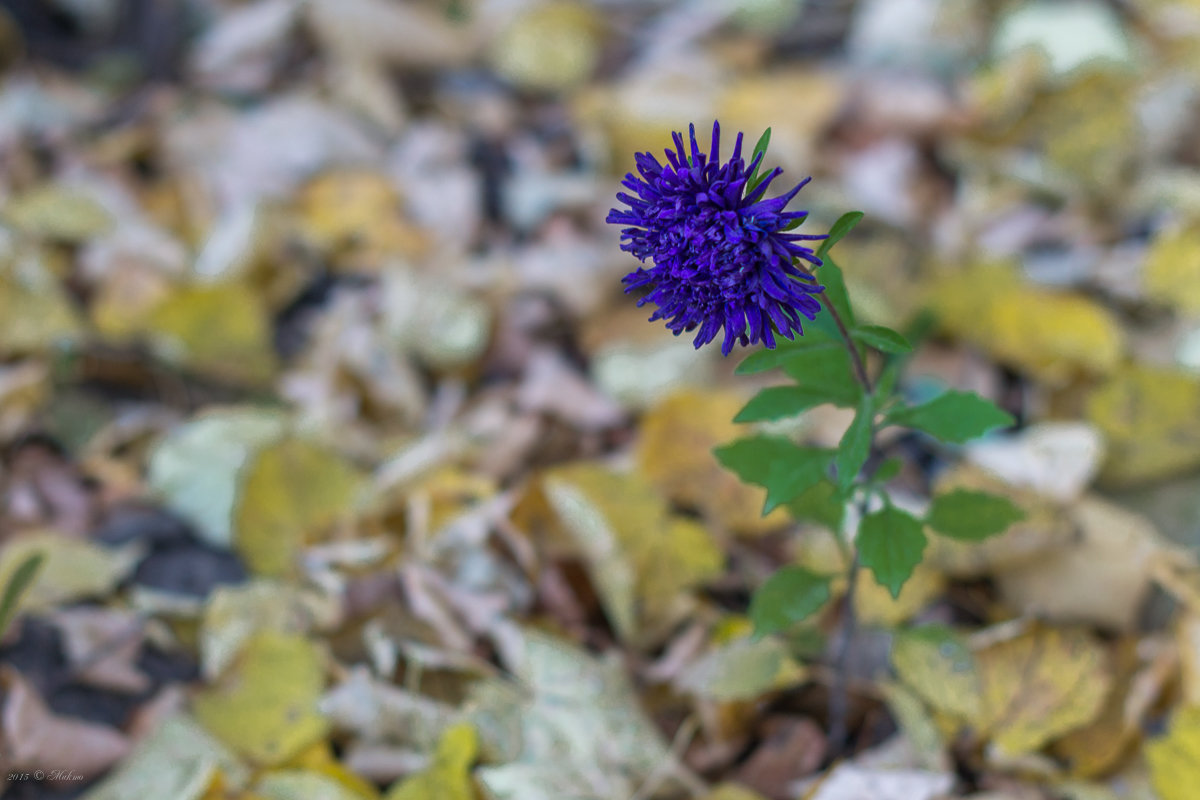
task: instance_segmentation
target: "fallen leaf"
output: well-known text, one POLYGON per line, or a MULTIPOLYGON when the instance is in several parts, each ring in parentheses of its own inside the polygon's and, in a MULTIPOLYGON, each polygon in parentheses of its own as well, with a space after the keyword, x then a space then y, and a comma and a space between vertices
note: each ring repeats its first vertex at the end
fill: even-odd
POLYGON ((575 0, 551 0, 526 7, 510 18, 506 26, 493 41, 489 53, 491 62, 496 72, 519 86, 539 90, 560 91, 575 87, 587 80, 600 58, 605 19, 592 5, 575 0))
POLYGON ((439 742, 431 765, 419 774, 407 778, 390 788, 385 795, 385 800, 474 800, 476 794, 471 774, 471 767, 478 754, 478 736, 474 728, 467 724, 460 723, 451 727, 444 732, 439 742))
POLYGON ((897 639, 892 658, 900 678, 934 709, 974 728, 979 736, 991 741, 997 752, 1010 757, 1034 752, 1054 738, 1091 722, 1100 714, 1114 679, 1106 651, 1092 636, 1078 629, 1056 629, 1034 626, 1013 633, 1005 629, 985 631, 966 642, 948 631, 934 627, 918 629, 897 639))
POLYGON ((810 800, 845 800, 849 798, 869 798, 873 800, 934 800, 950 790, 955 781, 952 774, 921 770, 883 769, 864 768, 851 763, 844 763, 835 768, 820 783, 810 800))
POLYGON ((21 611, 44 611, 69 602, 107 596, 128 575, 142 558, 143 548, 136 542, 121 548, 105 548, 86 542, 50 533, 34 533, 11 540, 0 549, 0 586, 6 585, 17 568, 31 555, 41 552, 45 559, 33 583, 19 600, 18 607, 21 611))
POLYGON ((779 690, 803 682, 807 674, 803 667, 790 657, 784 644, 778 637, 757 639, 743 638, 718 645, 682 671, 674 681, 678 687, 699 697, 725 702, 756 699, 769 692, 779 690))
POLYGON ((482 681, 472 689, 471 720, 476 723, 484 750, 495 754, 491 760, 501 762, 477 770, 478 779, 499 800, 560 800, 564 796, 627 798, 653 774, 670 775, 671 756, 656 727, 644 715, 622 667, 615 661, 596 659, 566 643, 533 631, 522 632, 521 649, 509 667, 520 682, 520 692, 506 682, 482 681))
POLYGON ((638 475, 616 472, 596 464, 582 463, 550 470, 541 481, 545 496, 560 525, 584 554, 613 625, 622 636, 654 635, 687 611, 686 592, 719 573, 723 562, 723 555, 704 528, 687 519, 671 517, 663 499, 638 475))
POLYGON ((745 427, 732 422, 744 403, 744 398, 732 392, 687 390, 673 393, 654 405, 642 418, 636 453, 639 471, 655 486, 673 501, 684 506, 699 509, 707 516, 740 533, 753 534, 775 529, 786 523, 787 517, 783 508, 762 517, 763 490, 744 483, 722 466, 712 454, 713 447, 732 441, 745 433, 745 427))
POLYGON ((254 792, 266 800, 365 800, 371 800, 378 797, 378 793, 367 795, 353 791, 331 777, 317 772, 289 769, 269 772, 265 774, 254 783, 254 792))
POLYGON ((995 438, 970 444, 966 449, 966 458, 1012 486, 1031 490, 1060 502, 1075 500, 1089 485, 1099 470, 1104 456, 1104 440, 1097 428, 1085 422, 1044 422, 1024 428, 1015 436, 1003 439, 995 438))
POLYGON ((1028 562, 996 572, 995 577, 1003 601, 1021 614, 1059 623, 1084 623, 1115 630, 1130 631, 1135 626, 1152 584, 1152 569, 1166 544, 1149 520, 1095 497, 1085 497, 1068 511, 1077 533, 1072 539, 1028 562))
POLYGON ((1001 752, 1013 755, 1032 752, 1054 738, 1088 723, 1100 713, 1111 688, 1113 677, 1107 652, 1089 633, 1076 629, 1055 629, 1036 626, 1018 635, 985 645, 974 650, 980 680, 981 726, 988 731, 993 744, 1001 752))
POLYGON ((193 712, 200 723, 233 750, 257 765, 269 766, 282 764, 325 735, 329 724, 316 708, 324 686, 323 658, 318 647, 300 636, 261 630, 247 641, 238 658, 215 685, 200 692, 193 700, 193 712))
POLYGON ((1167 736, 1149 743, 1146 747, 1146 757, 1150 767, 1154 787, 1163 800, 1190 800, 1200 782, 1200 708, 1186 708, 1177 712, 1172 720, 1167 736))
POLYGON ((294 572, 302 547, 324 529, 350 513, 363 483, 363 478, 355 467, 330 451, 299 439, 286 439, 261 449, 245 467, 234 514, 235 526, 234 545, 252 570, 263 576, 282 576, 294 572))
POLYGON ((42 352, 57 344, 73 341, 81 333, 78 317, 56 278, 47 268, 36 252, 24 252, 10 258, 0 254, 0 352, 9 355, 42 352))
POLYGON ((983 348, 1001 361, 1029 371, 1039 379, 1052 384, 1064 384, 1078 373, 1106 375, 1114 371, 1125 351, 1125 337, 1117 319, 1110 311, 1081 295, 1029 286, 1022 282, 1015 269, 1005 263, 973 267, 942 275, 933 280, 929 292, 929 302, 945 327, 961 338, 983 348))
POLYGON ((78 242, 105 233, 113 224, 113 220, 92 195, 76 188, 59 184, 47 184, 18 196, 3 207, 3 215, 15 227, 30 235, 72 242, 78 242))
POLYGON ((1152 241, 1142 272, 1146 294, 1150 298, 1173 307, 1184 313, 1200 314, 1200 227, 1196 223, 1161 229, 1152 241))
POLYGON ((151 679, 136 664, 142 650, 145 622, 133 613, 116 609, 76 607, 57 610, 51 614, 51 621, 61 633, 64 653, 67 663, 80 683, 112 691, 139 694, 151 688, 151 679))
POLYGON ((124 761, 84 796, 84 800, 128 800, 132 798, 171 798, 175 800, 200 800, 219 772, 228 786, 241 786, 248 777, 248 771, 227 748, 188 716, 178 715, 167 719, 138 744, 124 761))
POLYGON ((339 169, 325 172, 315 178, 302 189, 297 200, 301 232, 343 266, 379 269, 384 258, 397 256, 408 257, 420 255, 426 245, 424 234, 403 219, 400 193, 390 180, 379 172, 363 169, 339 169))
POLYGON ((202 618, 198 641, 202 674, 209 679, 215 679, 234 661, 244 645, 259 631, 273 631, 286 634, 305 634, 336 621, 340 611, 335 603, 309 588, 266 580, 256 580, 242 585, 216 587, 208 597, 202 618))
POLYGON ((234 407, 223 409, 210 409, 173 429, 155 447, 149 458, 147 480, 151 488, 165 499, 168 506, 195 525, 204 540, 219 547, 229 547, 232 540, 233 523, 232 519, 240 471, 257 450, 279 439, 284 433, 286 422, 285 416, 273 410, 248 407, 234 407))
POLYGON ((1181 473, 1200 464, 1200 378, 1180 371, 1141 365, 1128 365, 1095 390, 1087 399, 1085 415, 1105 436, 1108 453, 1101 475, 1103 482, 1113 485, 1127 485, 1146 482, 1181 473))
POLYGON ((110 727, 54 714, 33 686, 20 673, 8 666, 0 667, 0 684, 5 690, 3 708, 0 712, 0 732, 4 745, 7 771, 24 772, 48 768, 80 774, 89 780, 103 773, 129 753, 129 742, 123 734, 110 727))
POLYGON ((146 330, 155 351, 168 361, 229 381, 261 384, 273 377, 276 363, 266 309, 249 287, 235 284, 213 284, 181 288, 171 293, 146 316, 146 330))

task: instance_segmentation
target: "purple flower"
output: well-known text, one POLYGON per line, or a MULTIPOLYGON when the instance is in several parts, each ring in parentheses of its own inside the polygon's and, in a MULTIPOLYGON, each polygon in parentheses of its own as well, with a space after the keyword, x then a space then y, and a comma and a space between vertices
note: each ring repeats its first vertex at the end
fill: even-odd
POLYGON ((761 340, 769 348, 775 347, 775 332, 789 339, 802 332, 800 314, 813 321, 821 305, 816 295, 823 290, 809 273, 793 262, 799 258, 819 267, 821 261, 799 241, 822 239, 826 236, 789 234, 808 214, 783 210, 810 178, 779 197, 762 199, 769 185, 783 171, 777 167, 746 195, 747 183, 763 160, 760 152, 747 167, 741 156, 742 136, 739 132, 730 161, 719 163, 719 125, 714 122, 710 156, 699 151, 694 126, 690 126, 690 155, 679 132, 673 134, 675 150, 665 150, 667 166, 648 153, 636 153, 635 162, 641 178, 629 173, 622 183, 638 196, 618 192, 617 199, 629 206, 628 210, 611 209, 605 221, 623 226, 621 247, 649 265, 624 277, 627 292, 645 287, 649 290, 637 304, 653 303, 658 307, 649 320, 666 319, 668 328, 676 334, 696 330, 696 349, 711 341, 724 326, 723 354, 728 355, 736 339, 744 346, 761 340))

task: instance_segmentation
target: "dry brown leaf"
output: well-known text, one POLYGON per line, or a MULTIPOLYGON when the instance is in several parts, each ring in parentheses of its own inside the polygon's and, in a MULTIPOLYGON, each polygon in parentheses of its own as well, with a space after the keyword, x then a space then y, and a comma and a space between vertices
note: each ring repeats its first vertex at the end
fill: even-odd
POLYGON ((1085 623, 1111 629, 1131 631, 1137 621, 1152 584, 1152 569, 1166 544, 1149 520, 1096 497, 1085 497, 1070 509, 1069 514, 1078 534, 1032 561, 998 571, 995 576, 1003 601, 1020 613, 1060 623, 1085 623))
POLYGON ((125 736, 110 727, 54 714, 47 706, 34 687, 15 670, 6 666, 0 668, 0 682, 6 691, 2 715, 2 729, 8 770, 18 772, 55 771, 80 774, 87 780, 98 776, 129 754, 130 745, 125 736))

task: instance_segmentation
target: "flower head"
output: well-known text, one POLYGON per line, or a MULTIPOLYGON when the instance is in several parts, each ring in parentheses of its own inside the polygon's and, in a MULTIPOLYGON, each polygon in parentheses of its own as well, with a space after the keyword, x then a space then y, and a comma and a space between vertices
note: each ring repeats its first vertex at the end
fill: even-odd
POLYGON ((629 206, 628 210, 611 209, 605 221, 623 226, 621 247, 649 265, 625 276, 626 292, 644 288, 649 289, 637 304, 654 303, 657 307, 650 320, 665 319, 673 333, 697 330, 694 343, 697 348, 711 341, 724 326, 723 355, 728 355, 736 339, 744 346, 761 340, 768 348, 775 347, 775 332, 789 339, 802 332, 800 314, 812 321, 821 307, 816 295, 823 290, 808 271, 794 263, 799 258, 818 266, 822 263, 801 241, 826 238, 822 236, 789 233, 808 213, 783 211, 809 178, 779 197, 763 199, 770 183, 783 172, 776 167, 747 193, 747 184, 764 157, 760 152, 748 166, 741 157, 742 134, 738 134, 730 161, 719 162, 719 125, 714 122, 710 154, 700 152, 693 125, 690 129, 690 152, 686 151, 681 133, 673 133, 675 150, 666 150, 666 166, 648 153, 636 153, 635 162, 641 178, 629 173, 622 183, 638 196, 620 192, 616 198, 629 206))

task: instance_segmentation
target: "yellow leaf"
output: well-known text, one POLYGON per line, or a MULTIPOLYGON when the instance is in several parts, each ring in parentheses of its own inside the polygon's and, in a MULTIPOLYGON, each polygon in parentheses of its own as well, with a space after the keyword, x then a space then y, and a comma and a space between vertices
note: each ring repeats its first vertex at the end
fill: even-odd
POLYGON ((270 766, 282 764, 325 735, 328 725, 315 707, 324 687, 323 657, 317 647, 301 636, 262 630, 250 638, 235 663, 215 686, 203 691, 194 698, 193 711, 198 721, 233 750, 257 765, 270 766))
POLYGON ((243 474, 243 481, 235 510, 234 544, 252 570, 262 575, 281 576, 293 571, 299 550, 319 532, 351 512, 363 480, 358 470, 339 456, 308 442, 292 439, 276 443, 258 452, 243 474))
POLYGON ((731 422, 746 400, 733 392, 684 390, 670 395, 650 409, 642 420, 636 452, 638 468, 658 489, 678 504, 699 509, 707 516, 738 532, 751 534, 774 530, 787 523, 786 511, 781 508, 764 518, 761 514, 765 490, 740 482, 735 475, 721 466, 712 453, 713 448, 747 434, 746 427, 731 422))
POLYGON ((34 581, 18 600, 19 610, 46 610, 61 604, 104 596, 112 592, 141 559, 144 550, 136 544, 117 549, 101 547, 88 542, 52 533, 34 533, 11 539, 0 550, 0 586, 7 586, 15 570, 34 553, 41 553, 45 559, 37 573, 34 581))
POLYGON ((1193 223, 1186 226, 1163 230, 1155 238, 1147 255, 1143 271, 1143 276, 1146 294, 1151 298, 1193 315, 1200 314, 1200 224, 1193 223))
POLYGON ((581 463, 551 470, 543 480, 543 491, 559 522, 585 556, 614 626, 623 637, 663 627, 687 610, 685 591, 720 573, 724 556, 702 527, 690 520, 671 516, 663 499, 639 476, 618 473, 597 464, 581 463))
POLYGON ((704 798, 704 800, 763 800, 762 796, 755 792, 733 783, 722 783, 713 788, 704 798))
POLYGON ((997 640, 995 630, 980 636, 968 647, 961 640, 935 629, 919 629, 896 640, 892 657, 901 680, 934 709, 971 727, 994 744, 1001 753, 1010 756, 1034 752, 1053 739, 1094 720, 1102 710, 1113 680, 1107 652, 1090 635, 1078 630, 1059 630, 1036 626, 997 640))
POLYGON ((190 368, 232 381, 261 383, 271 379, 275 369, 275 358, 266 310, 248 287, 234 284, 187 287, 173 292, 147 315, 145 326, 155 349, 162 357, 190 368))
POLYGON ((57 279, 46 267, 37 254, 22 254, 13 260, 0 259, 0 353, 5 355, 43 351, 56 343, 73 339, 79 332, 78 319, 57 279))
POLYGON ((875 580, 869 570, 861 569, 856 583, 855 602, 859 618, 864 624, 891 627, 907 621, 927 606, 946 587, 943 575, 921 563, 905 583, 898 597, 893 598, 889 590, 875 580))
POLYGON ((898 635, 893 646, 891 659, 901 680, 935 710, 965 722, 978 720, 982 711, 980 694, 981 685, 977 667, 970 649, 962 639, 945 630, 918 628, 911 632, 898 635))
MULTIPOLYGON (((1053 753, 1070 767, 1072 774, 1086 778, 1097 777, 1114 771, 1141 738, 1142 709, 1131 708, 1134 691, 1133 684, 1140 677, 1136 638, 1132 637, 1117 642, 1114 648, 1115 677, 1113 690, 1109 694, 1099 715, 1090 723, 1067 734, 1055 744, 1053 753)), ((1154 692, 1144 699, 1145 706, 1151 704, 1158 693, 1154 692)))
POLYGON ((1178 712, 1172 722, 1167 736, 1148 744, 1145 748, 1154 786, 1162 800, 1194 800, 1197 788, 1200 784, 1200 708, 1189 708, 1178 712))
POLYGON ((385 800, 476 800, 475 786, 470 770, 478 752, 478 737, 474 727, 461 722, 447 729, 440 739, 432 764, 422 772, 407 778, 392 786, 385 795, 385 800))
POLYGON ((1125 350, 1124 334, 1115 316, 1105 308, 1081 295, 1027 286, 1021 281, 1012 265, 1002 263, 979 265, 936 278, 930 288, 929 301, 947 329, 956 335, 985 349, 998 359, 1023 369, 1049 383, 1065 383, 1077 373, 1108 374, 1115 369, 1125 350))
POLYGON ((18 197, 4 208, 4 216, 17 228, 28 234, 73 242, 81 241, 106 232, 113 225, 110 216, 92 197, 78 190, 59 185, 45 185, 18 197))
POLYGON ((319 774, 331 780, 341 788, 349 790, 348 794, 363 800, 378 800, 381 794, 375 786, 350 770, 335 758, 329 743, 325 741, 320 741, 304 749, 290 765, 313 774, 319 774))
MULTIPOLYGON (((425 235, 404 220, 401 214, 401 199, 393 183, 379 172, 356 169, 327 171, 315 178, 302 189, 298 202, 301 229, 317 246, 336 256, 344 255, 350 257, 345 266, 378 268, 382 255, 417 255, 425 249, 427 242, 425 235)), ((343 258, 334 263, 342 264, 343 258)))
POLYGON ((807 678, 807 671, 789 656, 786 647, 779 638, 765 638, 757 640, 743 638, 716 647, 701 658, 688 666, 678 677, 677 686, 701 697, 724 702, 742 700, 755 700, 765 693, 799 684, 807 678))
POLYGON ((1054 629, 1037 626, 1018 635, 989 644, 975 651, 981 690, 981 723, 996 747, 1006 754, 1015 755, 1032 752, 1056 737, 1089 723, 1099 715, 1112 685, 1113 677, 1107 651, 1090 635, 1078 629, 1054 629))
POLYGON ((1200 464, 1200 378, 1173 370, 1132 364, 1125 367, 1091 394, 1087 401, 1085 414, 1105 435, 1108 449, 1106 462, 1100 478, 1110 485, 1125 485, 1151 481, 1179 473, 1200 464))
POLYGON ((594 69, 599 58, 605 20, 598 10, 586 3, 569 0, 552 0, 536 4, 515 16, 495 40, 491 52, 491 60, 497 72, 519 85, 544 90, 560 90, 572 88, 586 81, 594 69))
POLYGON ((335 778, 317 771, 292 770, 281 770, 267 773, 258 780, 254 787, 256 797, 261 797, 265 800, 363 800, 367 797, 376 800, 380 795, 371 787, 372 794, 365 795, 353 791, 335 778))

